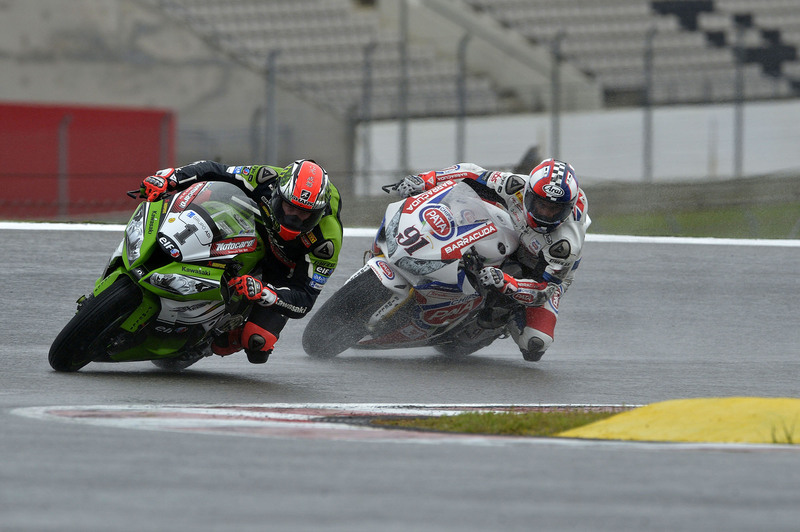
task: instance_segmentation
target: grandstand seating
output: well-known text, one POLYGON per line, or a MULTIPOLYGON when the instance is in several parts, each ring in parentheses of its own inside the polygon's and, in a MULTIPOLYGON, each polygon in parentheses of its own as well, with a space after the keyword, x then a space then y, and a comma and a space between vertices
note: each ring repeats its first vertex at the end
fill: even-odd
MULTIPOLYGON (((276 58, 276 71, 282 83, 294 86, 298 91, 343 115, 361 117, 366 55, 370 49, 372 89, 369 110, 371 117, 389 118, 398 116, 400 108, 399 90, 401 73, 400 39, 395 28, 382 28, 375 9, 360 8, 350 0, 231 0, 224 2, 204 0, 154 0, 171 15, 190 24, 198 32, 230 54, 254 68, 264 70, 270 51, 280 51, 276 58)), ((408 46, 409 96, 406 105, 411 116, 451 115, 456 112, 457 72, 452 60, 440 58, 431 50, 413 43, 408 46)), ((504 112, 503 105, 488 79, 472 75, 465 82, 470 115, 504 112)))
POLYGON ((800 4, 795 0, 655 0, 647 2, 636 0, 463 0, 475 9, 490 14, 510 30, 520 32, 533 43, 546 45, 563 31, 562 52, 567 60, 599 81, 607 94, 607 103, 635 104, 641 102, 645 79, 645 60, 646 34, 653 30, 653 101, 658 104, 727 101, 735 98, 736 47, 738 38, 737 15, 752 15, 752 25, 741 28, 745 55, 751 62, 743 68, 745 97, 749 99, 795 97, 800 96, 796 49, 800 42, 800 4), (769 43, 764 33, 777 28, 780 38, 778 47, 769 43), (782 52, 789 60, 775 62, 782 52))
MULTIPOLYGON (((731 101, 735 96, 737 38, 745 47, 744 89, 747 99, 800 97, 800 64, 796 55, 800 39, 800 6, 797 0, 481 0, 458 0, 469 10, 491 16, 499 26, 522 35, 533 46, 549 47, 557 35, 563 35, 560 48, 563 58, 602 86, 608 105, 641 104, 645 82, 645 49, 648 32, 653 32, 652 101, 659 104, 731 101)), ((226 0, 149 0, 243 63, 262 71, 271 52, 280 50, 275 66, 281 82, 343 115, 359 118, 395 118, 400 114, 401 48, 397 29, 383 26, 375 8, 368 3, 349 0, 226 0), (362 102, 367 51, 371 59, 372 96, 367 117, 362 102)), ((457 72, 454 57, 443 57, 424 45, 412 42, 408 47, 409 96, 406 107, 410 116, 446 116, 457 112, 457 72)), ((472 115, 519 111, 504 96, 506 91, 489 78, 471 73, 466 82, 468 113, 472 115)))

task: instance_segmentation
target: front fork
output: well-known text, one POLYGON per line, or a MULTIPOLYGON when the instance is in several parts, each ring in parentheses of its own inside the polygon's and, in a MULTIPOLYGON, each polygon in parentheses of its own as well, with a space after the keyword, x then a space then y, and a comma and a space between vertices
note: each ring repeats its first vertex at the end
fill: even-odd
POLYGON ((387 262, 383 256, 372 256, 367 259, 367 254, 372 254, 368 250, 365 256, 365 264, 360 271, 371 270, 379 280, 381 284, 393 293, 391 298, 371 317, 368 326, 371 327, 392 315, 408 301, 413 296, 414 290, 412 286, 404 277, 400 276, 390 263, 387 262))

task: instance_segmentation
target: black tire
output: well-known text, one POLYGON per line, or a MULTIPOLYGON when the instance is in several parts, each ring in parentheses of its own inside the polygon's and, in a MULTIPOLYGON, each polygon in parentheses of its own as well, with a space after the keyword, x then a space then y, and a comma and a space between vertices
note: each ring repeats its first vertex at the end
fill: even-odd
POLYGON ((92 361, 105 355, 108 342, 113 335, 117 334, 119 325, 139 306, 142 300, 142 293, 129 277, 122 275, 112 285, 95 297, 91 296, 85 300, 74 317, 66 325, 53 342, 49 354, 49 363, 55 371, 68 372, 77 371, 92 361))
POLYGON ((371 270, 367 269, 359 273, 329 298, 311 318, 305 328, 302 340, 303 348, 308 355, 317 358, 331 358, 353 346, 368 333, 367 326, 368 319, 387 301, 392 297, 393 292, 384 286, 371 270))

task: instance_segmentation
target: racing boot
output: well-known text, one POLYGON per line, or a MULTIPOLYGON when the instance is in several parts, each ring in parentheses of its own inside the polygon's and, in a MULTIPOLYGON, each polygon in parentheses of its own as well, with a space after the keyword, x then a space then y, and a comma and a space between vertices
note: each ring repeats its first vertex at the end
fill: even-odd
POLYGON ((244 347, 241 343, 241 338, 243 329, 241 326, 226 333, 221 334, 215 338, 211 345, 212 352, 220 356, 227 356, 239 351, 244 347))
POLYGON ((245 350, 249 362, 255 364, 261 364, 265 363, 268 359, 273 350, 262 351, 257 349, 247 349, 245 350))
POLYGON ((533 337, 528 341, 528 345, 527 349, 521 349, 524 360, 533 362, 541 359, 546 350, 544 342, 541 338, 533 337))

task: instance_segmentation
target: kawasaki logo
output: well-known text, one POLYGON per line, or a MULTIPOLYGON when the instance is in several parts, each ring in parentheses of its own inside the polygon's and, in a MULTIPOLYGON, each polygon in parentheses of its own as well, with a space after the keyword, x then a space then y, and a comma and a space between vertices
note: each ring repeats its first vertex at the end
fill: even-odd
POLYGON ((211 276, 211 271, 207 270, 197 267, 193 267, 181 266, 181 272, 195 274, 206 276, 211 276))

